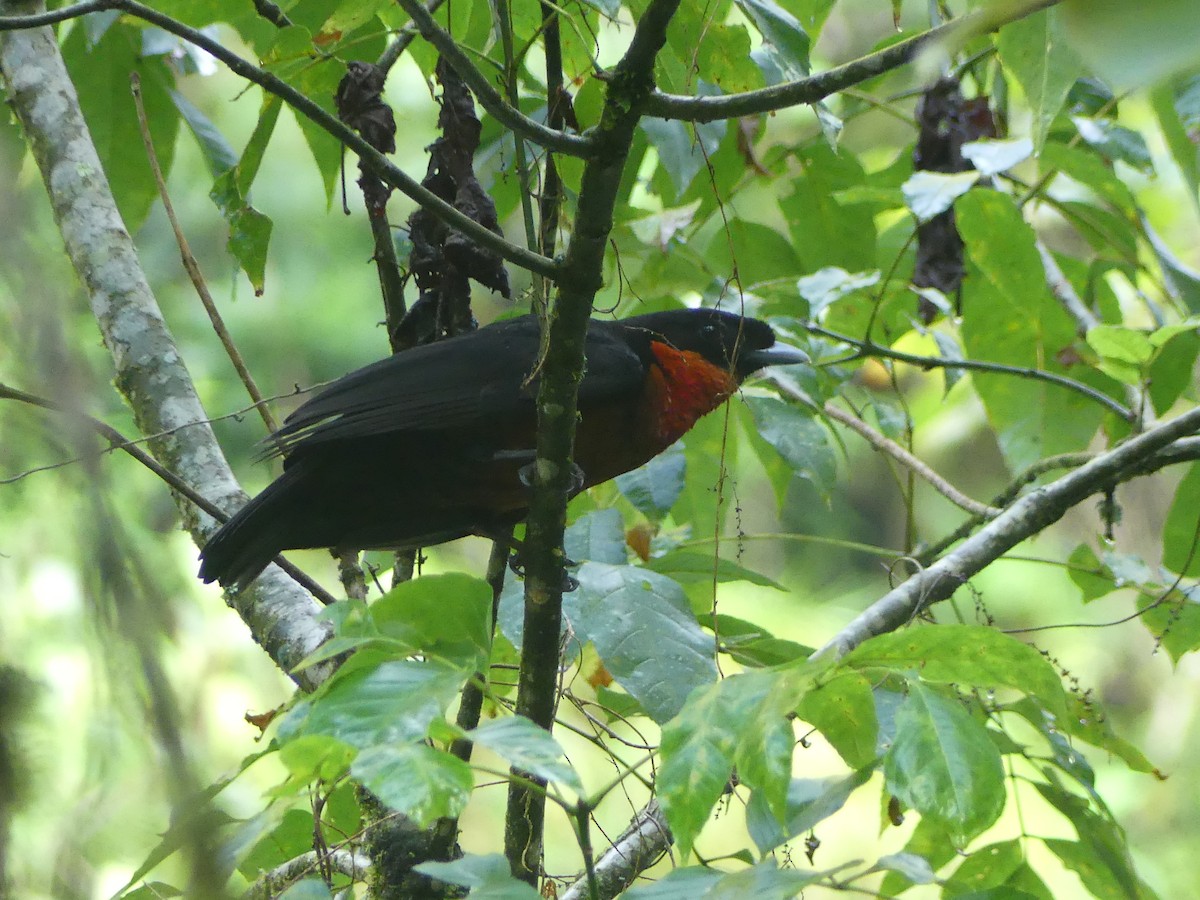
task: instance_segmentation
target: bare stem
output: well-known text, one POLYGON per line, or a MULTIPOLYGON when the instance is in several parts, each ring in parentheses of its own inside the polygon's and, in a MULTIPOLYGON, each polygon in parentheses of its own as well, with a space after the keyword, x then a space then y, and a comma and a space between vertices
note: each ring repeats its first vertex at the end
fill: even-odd
POLYGON ((153 143, 143 101, 139 74, 135 71, 130 74, 131 90, 134 98, 139 128, 150 166, 166 214, 180 251, 182 263, 210 320, 214 330, 269 432, 278 431, 278 425, 224 322, 207 286, 197 260, 191 250, 175 213, 153 143))

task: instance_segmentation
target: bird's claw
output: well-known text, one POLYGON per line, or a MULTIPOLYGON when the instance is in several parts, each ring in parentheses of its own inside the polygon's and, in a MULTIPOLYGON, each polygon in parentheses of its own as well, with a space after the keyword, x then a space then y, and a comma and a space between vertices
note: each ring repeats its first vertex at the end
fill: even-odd
MULTIPOLYGON (((570 465, 569 480, 567 495, 568 499, 572 499, 582 491, 586 478, 584 471, 573 461, 570 465)), ((534 485, 534 480, 536 461, 521 467, 518 471, 518 476, 522 484, 526 487, 532 489, 534 485)))
MULTIPOLYGON (((562 579, 559 589, 564 593, 571 593, 579 587, 579 581, 567 573, 567 569, 576 567, 580 564, 564 556, 563 560, 562 579)), ((521 547, 514 549, 508 561, 509 568, 517 577, 525 578, 525 565, 521 547)))

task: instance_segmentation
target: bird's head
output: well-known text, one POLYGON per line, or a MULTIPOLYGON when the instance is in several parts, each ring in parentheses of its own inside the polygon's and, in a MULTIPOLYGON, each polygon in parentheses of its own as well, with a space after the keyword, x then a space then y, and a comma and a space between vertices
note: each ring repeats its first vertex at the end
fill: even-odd
POLYGON ((703 308, 670 311, 637 317, 636 321, 656 333, 662 340, 678 350, 698 353, 711 363, 733 374, 738 382, 766 366, 811 362, 805 351, 777 342, 772 328, 763 321, 720 310, 703 308))

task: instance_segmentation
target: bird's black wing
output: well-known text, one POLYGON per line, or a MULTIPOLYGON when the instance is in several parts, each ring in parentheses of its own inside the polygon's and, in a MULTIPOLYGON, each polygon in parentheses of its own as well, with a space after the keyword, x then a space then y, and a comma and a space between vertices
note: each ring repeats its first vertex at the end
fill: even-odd
MULTIPOLYGON (((429 431, 481 426, 532 411, 537 382, 525 383, 536 361, 539 343, 537 318, 528 315, 499 323, 472 333, 407 350, 364 367, 338 379, 293 412, 268 443, 267 455, 286 454, 301 446, 408 431, 429 431)), ((646 368, 638 353, 625 339, 620 323, 592 322, 587 341, 588 368, 580 389, 580 405, 639 391, 646 368)))

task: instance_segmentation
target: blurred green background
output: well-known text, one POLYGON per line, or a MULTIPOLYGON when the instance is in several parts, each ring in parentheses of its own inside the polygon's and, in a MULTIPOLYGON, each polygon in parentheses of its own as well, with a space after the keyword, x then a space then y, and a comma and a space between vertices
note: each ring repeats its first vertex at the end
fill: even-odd
MULTIPOLYGON (((203 784, 229 775, 260 745, 244 713, 270 710, 289 699, 293 687, 256 646, 216 590, 195 580, 196 549, 178 527, 167 487, 122 454, 97 454, 100 444, 67 418, 7 402, 0 409, 0 658, 29 679, 18 708, 24 804, 13 827, 9 874, 23 897, 106 897, 123 885, 168 826, 161 760, 147 733, 134 658, 116 599, 94 582, 98 547, 113 541, 134 556, 160 603, 154 610, 167 634, 159 649, 178 700, 191 760, 203 784)), ((1133 594, 1120 592, 1084 607, 1063 568, 1037 559, 1061 557, 1101 531, 1099 515, 1088 505, 971 582, 977 600, 1003 629, 1061 625, 1032 636, 1074 683, 1102 701, 1116 731, 1143 749, 1167 779, 1136 775, 1093 754, 1100 792, 1126 827, 1140 871, 1164 898, 1199 897, 1193 860, 1200 833, 1200 664, 1193 655, 1175 666, 1136 620, 1117 623, 1133 612, 1133 594)), ((280 396, 336 376, 388 352, 368 227, 348 166, 350 217, 330 207, 298 127, 285 111, 254 188, 253 203, 275 221, 264 296, 256 297, 224 249, 226 226, 207 195, 211 179, 190 134, 180 135, 170 182, 171 196, 227 323, 265 394, 280 396)), ((849 436, 830 506, 800 481, 792 485, 782 513, 754 454, 731 448, 741 561, 787 584, 789 594, 743 585, 721 587, 720 610, 770 626, 777 635, 816 647, 889 586, 885 558, 825 541, 859 542, 887 549, 902 546, 906 513, 889 466, 849 436)), ((80 408, 133 435, 131 418, 110 384, 113 370, 85 300, 65 257, 40 182, 13 123, 4 122, 0 135, 0 381, 80 408)), ((146 271, 211 416, 234 469, 252 494, 273 476, 269 465, 251 463, 263 426, 253 415, 230 416, 248 403, 179 264, 178 251, 159 203, 135 237, 146 271)), ((1008 479, 977 402, 961 389, 944 398, 941 375, 908 372, 902 382, 915 419, 927 421, 916 440, 920 455, 972 497, 989 497, 1008 479)), ((1183 261, 1200 268, 1200 229, 1151 127, 1144 130, 1159 164, 1157 179, 1129 176, 1151 221, 1183 261)), ((1158 537, 1179 472, 1168 472, 1123 487, 1114 548, 1157 564, 1158 537)), ((397 161, 420 176, 437 113, 428 87, 411 61, 401 60, 386 92, 399 124, 397 161)), ((819 828, 821 866, 902 847, 911 826, 881 829, 881 813, 858 803, 819 828)), ((258 118, 259 96, 223 71, 183 79, 181 89, 240 149, 258 118)), ((815 51, 823 65, 866 52, 893 28, 888 3, 838 3, 815 51)), ((911 126, 880 110, 849 120, 840 145, 873 171, 910 152, 911 126)), ((222 806, 231 816, 253 816, 282 773, 274 762, 252 767, 224 791, 222 806)), ((464 820, 466 850, 489 851, 503 808, 503 789, 482 790, 464 820)), ((757 150, 815 140, 816 122, 807 110, 771 115, 757 150)), ((488 547, 474 539, 431 551, 427 571, 483 569, 488 547)), ((997 828, 1019 815, 1031 834, 1070 834, 1067 823, 1026 792, 997 828)), ((918 487, 920 534, 945 534, 959 518, 941 497, 918 487)), ((1034 861, 1059 896, 1071 897, 1079 884, 1053 857, 1034 861)), ((511 159, 500 153, 480 162, 486 180, 512 195, 511 159)), ((336 590, 335 570, 327 554, 312 552, 293 557, 336 590)), ((825 747, 799 753, 809 776, 836 770, 836 759, 825 747)), ((756 194, 786 188, 784 178, 742 191, 736 203, 751 218, 756 194)), ((1149 124, 1149 112, 1135 101, 1122 103, 1121 121, 1135 130, 1149 124)), ((554 846, 546 868, 567 873, 577 865, 574 848, 554 846)), ((603 810, 605 829, 615 835, 638 802, 603 810)), ((476 313, 486 321, 509 307, 481 292, 476 313)), ((720 412, 703 424, 696 441, 720 434, 720 412)), ((396 196, 390 219, 402 224, 413 207, 396 196)), ((911 68, 887 83, 891 93, 917 81, 911 68)), ((509 201, 505 231, 519 241, 522 229, 509 201)), ((700 848, 715 854, 723 822, 700 848)), ((961 600, 960 615, 972 621, 977 613, 961 600)), ((597 306, 617 302, 612 285, 597 306)), ((514 271, 518 297, 528 282, 514 271)), ((563 734, 569 757, 580 747, 563 734)))

